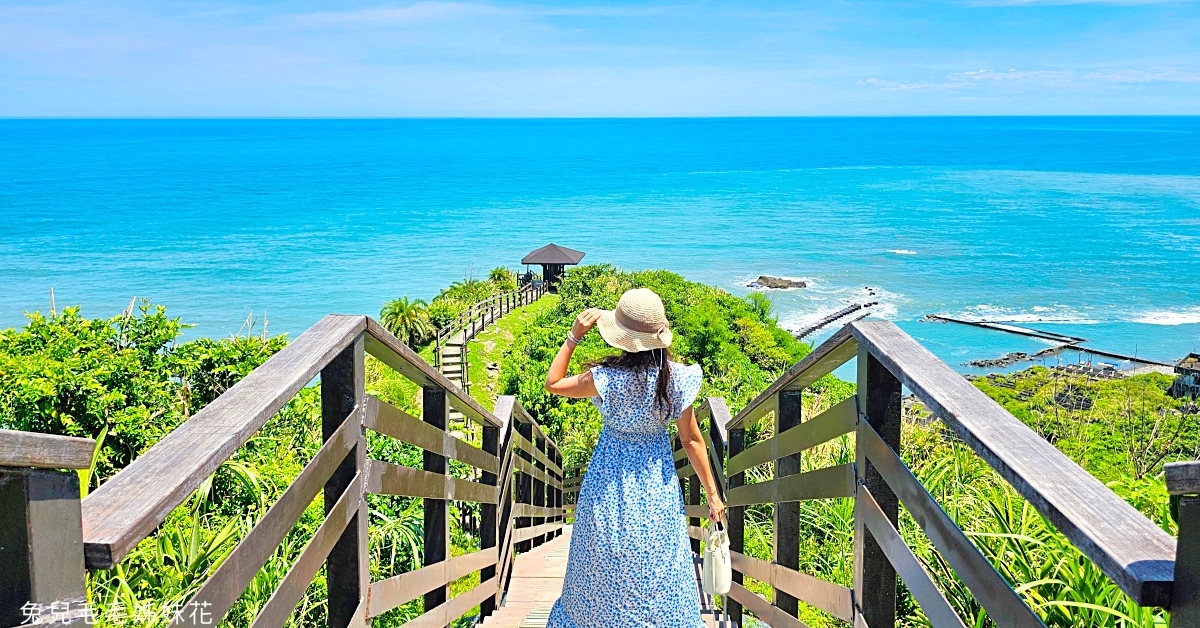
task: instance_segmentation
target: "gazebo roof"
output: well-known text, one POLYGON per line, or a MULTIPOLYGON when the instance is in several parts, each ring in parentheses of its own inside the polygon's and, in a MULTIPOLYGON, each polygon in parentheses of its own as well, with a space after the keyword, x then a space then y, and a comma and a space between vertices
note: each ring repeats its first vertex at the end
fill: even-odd
POLYGON ((526 255, 521 261, 522 264, 555 264, 574 265, 579 263, 585 255, 585 253, 557 245, 552 243, 537 249, 526 255))

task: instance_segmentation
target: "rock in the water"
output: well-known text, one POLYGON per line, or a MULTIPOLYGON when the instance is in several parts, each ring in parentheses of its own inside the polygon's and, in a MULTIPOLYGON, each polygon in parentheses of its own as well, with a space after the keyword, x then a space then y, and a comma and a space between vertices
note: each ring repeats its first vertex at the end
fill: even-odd
POLYGON ((807 284, 803 281, 795 280, 763 275, 755 281, 748 284, 748 287, 757 288, 782 289, 805 288, 807 284))

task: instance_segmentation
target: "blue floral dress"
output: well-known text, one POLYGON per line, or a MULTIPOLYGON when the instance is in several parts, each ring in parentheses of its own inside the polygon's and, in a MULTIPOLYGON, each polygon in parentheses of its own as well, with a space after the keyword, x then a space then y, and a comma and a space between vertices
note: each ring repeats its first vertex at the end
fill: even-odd
POLYGON ((671 363, 674 396, 667 416, 657 416, 651 407, 659 370, 655 367, 644 374, 615 368, 596 367, 591 370, 599 396, 592 399, 604 418, 604 426, 588 467, 579 496, 563 592, 551 611, 547 628, 698 628, 703 627, 680 486, 676 474, 667 426, 695 401, 702 381, 701 367, 671 363))

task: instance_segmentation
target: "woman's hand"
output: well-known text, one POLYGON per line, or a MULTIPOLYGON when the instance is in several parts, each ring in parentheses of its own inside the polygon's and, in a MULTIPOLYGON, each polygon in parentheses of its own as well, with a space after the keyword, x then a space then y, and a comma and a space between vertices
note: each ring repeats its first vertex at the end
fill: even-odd
POLYGON ((710 522, 722 522, 723 525, 726 508, 724 504, 719 497, 710 497, 708 502, 710 517, 710 522))
POLYGON ((582 340, 584 336, 595 324, 602 314, 602 310, 595 308, 589 308, 578 315, 571 329, 571 335, 578 340, 582 340))

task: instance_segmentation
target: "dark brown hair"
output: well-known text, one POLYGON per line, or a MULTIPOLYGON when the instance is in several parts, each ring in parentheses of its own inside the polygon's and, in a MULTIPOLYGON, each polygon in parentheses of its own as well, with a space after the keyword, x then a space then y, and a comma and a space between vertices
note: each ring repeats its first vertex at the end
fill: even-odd
MULTIPOLYGON (((655 389, 652 410, 662 415, 669 415, 673 411, 672 370, 669 364, 673 357, 668 348, 636 352, 627 352, 623 351, 619 354, 605 357, 588 364, 589 368, 597 366, 622 369, 637 373, 645 380, 651 367, 660 367, 655 389)), ((668 421, 677 417, 667 416, 668 421)))

